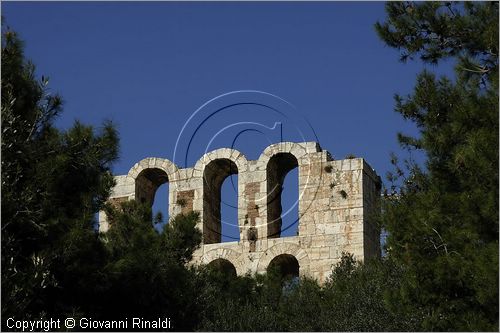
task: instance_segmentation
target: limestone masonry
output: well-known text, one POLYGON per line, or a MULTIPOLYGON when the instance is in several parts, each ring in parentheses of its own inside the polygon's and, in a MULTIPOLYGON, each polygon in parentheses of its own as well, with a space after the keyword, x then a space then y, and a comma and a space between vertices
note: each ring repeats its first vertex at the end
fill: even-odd
MULTIPOLYGON (((241 275, 246 273, 265 272, 270 265, 277 265, 284 274, 305 275, 315 278, 320 282, 324 282, 344 252, 352 253, 359 260, 380 255, 379 231, 372 219, 380 193, 380 179, 369 165, 361 158, 335 160, 315 142, 294 143, 290 142, 280 142, 267 147, 257 161, 247 160, 245 156, 234 149, 224 148, 207 153, 191 168, 180 169, 169 160, 160 158, 146 158, 134 165, 127 175, 116 176, 116 185, 109 200, 115 202, 135 199, 152 205, 157 187, 165 182, 169 182, 169 216, 173 217, 179 213, 194 210, 200 213, 199 229, 203 232, 203 245, 195 252, 193 262, 206 264, 215 263, 241 275), (232 174, 238 174, 238 223, 240 234, 240 241, 221 243, 221 187, 224 179, 232 174), (281 190, 286 174, 298 166, 299 217, 298 236, 280 237, 282 210, 281 203, 281 190)), ((107 231, 109 226, 102 211, 99 215, 99 227, 101 232, 107 231)))

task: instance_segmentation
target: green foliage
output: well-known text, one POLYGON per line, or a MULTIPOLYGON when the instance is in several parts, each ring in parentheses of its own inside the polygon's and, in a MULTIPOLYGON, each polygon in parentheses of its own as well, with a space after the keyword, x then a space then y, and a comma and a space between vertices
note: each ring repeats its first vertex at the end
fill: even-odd
POLYGON ((206 303, 201 306, 202 316, 201 330, 215 331, 374 331, 411 330, 415 328, 416 318, 400 316, 397 310, 389 310, 386 300, 388 292, 398 287, 402 268, 389 261, 374 260, 363 264, 354 260, 352 256, 346 254, 332 272, 332 276, 325 285, 321 286, 314 280, 304 277, 292 284, 283 283, 278 273, 270 271, 266 275, 234 277, 202 270, 203 290, 202 300, 206 303))
POLYGON ((396 96, 396 111, 416 125, 420 133, 419 137, 410 137, 399 133, 398 139, 404 148, 424 151, 427 158, 425 166, 419 166, 411 160, 405 160, 406 171, 399 167, 396 157, 392 157, 397 172, 389 177, 393 185, 385 203, 382 221, 389 234, 387 244, 389 256, 405 268, 401 286, 391 297, 391 303, 408 314, 421 313, 420 330, 498 330, 498 76, 498 2, 453 3, 443 2, 407 3, 393 2, 386 5, 388 16, 387 22, 376 24, 377 32, 387 44, 400 50, 402 59, 418 55, 425 62, 435 63, 446 58, 456 59, 456 80, 435 77, 432 73, 425 71, 418 76, 414 93, 406 97, 396 96))
POLYGON ((111 123, 105 123, 97 135, 92 127, 76 122, 67 132, 54 128, 54 120, 62 110, 61 97, 49 94, 47 78, 37 80, 34 66, 24 59, 22 43, 13 31, 5 31, 2 42, 2 282, 2 329, 9 317, 24 319, 83 317, 98 319, 123 319, 125 315, 148 318, 171 317, 177 330, 192 330, 196 322, 191 318, 196 304, 195 271, 184 267, 201 241, 201 233, 195 228, 199 216, 194 213, 175 217, 160 235, 151 225, 151 209, 133 202, 124 203, 119 207, 104 206, 114 182, 110 169, 118 154, 118 136, 111 123), (99 235, 95 229, 95 214, 105 207, 112 227, 106 235, 99 235))
POLYGON ((106 262, 103 268, 103 278, 100 282, 101 294, 99 301, 102 307, 96 315, 104 319, 131 317, 140 317, 154 319, 161 317, 171 317, 176 329, 189 330, 193 322, 187 310, 196 305, 191 297, 186 297, 196 290, 192 285, 194 278, 194 272, 186 268, 184 264, 191 259, 192 253, 200 245, 201 233, 195 228, 199 218, 197 213, 176 216, 165 228, 164 232, 160 234, 150 224, 151 208, 135 201, 126 201, 117 208, 107 205, 106 210, 111 227, 109 231, 101 236, 106 248, 106 262))
POLYGON ((7 30, 2 39, 2 223, 2 317, 24 314, 25 318, 36 317, 56 311, 60 304, 69 299, 68 295, 55 291, 60 289, 74 290, 74 286, 81 284, 87 285, 96 280, 92 270, 96 262, 85 257, 99 248, 93 227, 95 215, 106 199, 114 183, 110 168, 118 153, 118 136, 112 125, 106 122, 100 132, 95 134, 94 128, 77 123, 67 131, 57 130, 52 124, 63 108, 60 96, 51 94, 48 89, 48 79, 42 76, 41 81, 36 78, 34 65, 24 59, 22 43, 12 31, 7 30), (74 258, 81 258, 78 265, 72 264, 74 258))
POLYGON ((443 2, 432 1, 421 3, 404 1, 386 3, 387 21, 383 23, 377 22, 375 27, 379 35, 386 44, 401 51, 401 60, 405 61, 418 55, 422 61, 437 64, 440 60, 450 57, 459 57, 461 70, 468 69, 479 74, 492 71, 497 67, 498 59, 498 2, 443 2), (474 68, 461 67, 467 63, 475 64, 474 68))
POLYGON ((327 310, 323 319, 327 325, 327 330, 346 331, 408 331, 415 330, 416 317, 407 315, 402 316, 397 309, 391 308, 387 302, 387 296, 393 290, 397 289, 400 283, 400 277, 403 271, 403 267, 394 263, 389 259, 371 259, 364 263, 356 262, 352 255, 344 254, 341 261, 335 268, 330 278, 324 287, 325 293, 325 306, 327 310))
POLYGON ((151 209, 132 201, 115 208, 104 204, 114 183, 110 170, 111 164, 118 156, 118 135, 111 124, 105 123, 98 135, 91 127, 77 122, 67 131, 58 130, 53 124, 56 116, 61 112, 61 98, 48 94, 47 79, 36 80, 33 65, 23 59, 22 44, 13 32, 6 31, 2 46, 2 318, 37 319, 42 317, 63 318, 67 316, 100 319, 123 319, 127 316, 150 318, 172 317, 177 330, 190 330, 194 324, 189 314, 195 313, 194 272, 184 267, 201 241, 201 234, 195 227, 198 220, 198 214, 179 215, 172 220, 161 234, 156 232, 151 223, 151 209), (105 207, 112 229, 105 235, 99 235, 95 229, 95 214, 105 207))
POLYGON ((168 223, 163 230, 162 239, 164 251, 166 251, 177 263, 186 264, 192 259, 192 252, 199 247, 201 243, 202 237, 200 230, 196 228, 196 224, 199 220, 199 213, 192 211, 186 214, 179 214, 168 223))

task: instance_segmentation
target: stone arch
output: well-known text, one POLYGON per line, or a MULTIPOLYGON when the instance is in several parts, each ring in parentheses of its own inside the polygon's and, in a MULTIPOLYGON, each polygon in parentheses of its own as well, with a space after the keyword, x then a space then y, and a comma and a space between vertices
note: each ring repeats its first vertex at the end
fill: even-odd
POLYGON ((282 279, 290 280, 296 277, 299 277, 299 272, 300 266, 298 261, 293 255, 289 254, 280 254, 272 259, 267 267, 267 271, 274 270, 279 274, 282 279))
POLYGON ((174 163, 166 159, 158 158, 145 158, 133 166, 130 170, 127 176, 133 179, 135 187, 134 194, 135 199, 141 202, 147 202, 153 204, 155 194, 158 187, 167 182, 171 182, 176 179, 178 168, 174 163))
POLYGON ((299 271, 301 275, 308 274, 309 270, 309 258, 305 250, 298 245, 293 243, 287 242, 283 242, 274 245, 267 249, 261 256, 258 263, 257 268, 257 272, 266 272, 268 267, 272 260, 280 255, 285 254, 292 255, 298 261, 299 265, 299 271))
POLYGON ((265 169, 271 157, 279 153, 289 153, 295 156, 298 161, 309 153, 314 152, 318 152, 321 150, 316 142, 311 142, 300 143, 290 142, 280 142, 271 145, 266 148, 261 154, 258 160, 258 164, 265 169))
POLYGON ((298 192, 297 203, 299 213, 297 217, 297 223, 299 223, 299 219, 302 214, 300 204, 300 199, 302 195, 300 188, 304 188, 301 184, 301 180, 306 179, 306 184, 310 176, 310 161, 304 161, 308 156, 308 154, 321 151, 319 145, 315 142, 293 143, 295 142, 281 142, 270 145, 266 148, 260 156, 258 160, 258 169, 266 171, 266 202, 264 203, 267 207, 266 212, 266 234, 267 238, 279 238, 281 235, 281 228, 282 222, 281 215, 282 211, 281 200, 281 195, 283 183, 286 175, 293 169, 298 168, 298 192))
MULTIPOLYGON (((266 169, 266 173, 267 223, 267 238, 278 238, 281 236, 282 218, 282 198, 283 186, 286 175, 295 168, 298 168, 298 160, 292 153, 277 153, 269 159, 266 169)), ((297 186, 297 200, 296 204, 298 205, 298 194, 299 190, 297 186)), ((298 215, 297 219, 296 223, 298 223, 298 215)))
MULTIPOLYGON (((233 149, 223 148, 215 150, 204 155, 195 165, 195 171, 201 171, 201 176, 203 180, 203 203, 202 224, 203 240, 204 244, 221 243, 221 238, 222 225, 221 218, 221 187, 225 179, 231 175, 246 171, 248 162, 245 156, 238 151, 233 149)), ((238 208, 242 205, 243 198, 237 192, 238 202, 238 208)), ((238 177, 238 191, 243 187, 242 182, 242 177, 238 177)), ((234 221, 239 224, 240 221, 234 221)))
POLYGON ((195 164, 194 169, 198 176, 202 176, 203 171, 206 166, 212 161, 219 159, 226 159, 230 160, 234 162, 240 172, 246 171, 248 163, 247 159, 244 154, 243 154, 237 150, 228 148, 220 148, 204 154, 195 164))
POLYGON ((216 248, 211 250, 210 250, 203 255, 200 260, 201 264, 207 265, 214 261, 218 259, 222 259, 226 260, 231 263, 234 267, 236 271, 237 275, 243 275, 246 273, 245 269, 245 265, 244 258, 242 258, 242 254, 234 250, 227 248, 216 248))
POLYGON ((222 272, 222 273, 227 275, 236 277, 237 273, 235 267, 229 260, 221 258, 219 258, 214 260, 207 264, 208 267, 210 267, 215 270, 222 272))
POLYGON ((127 176, 135 180, 142 171, 146 169, 159 169, 165 172, 170 182, 177 180, 178 169, 179 170, 178 166, 174 163, 167 159, 160 158, 148 157, 136 163, 129 171, 127 176))

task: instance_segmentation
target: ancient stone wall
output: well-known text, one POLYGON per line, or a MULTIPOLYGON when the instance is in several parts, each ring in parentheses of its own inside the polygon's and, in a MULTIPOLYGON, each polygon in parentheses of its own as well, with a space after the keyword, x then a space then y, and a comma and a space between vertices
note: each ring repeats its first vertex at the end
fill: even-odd
MULTIPOLYGON (((315 142, 296 143, 282 142, 267 147, 257 161, 250 161, 241 153, 233 149, 223 148, 207 153, 191 168, 180 169, 169 160, 158 158, 147 158, 134 165, 127 175, 118 176, 110 201, 136 199, 152 204, 156 190, 162 183, 169 182, 169 217, 192 210, 200 212, 201 218, 198 227, 203 232, 204 244, 194 254, 193 263, 213 264, 227 268, 229 262, 238 274, 265 272, 270 265, 279 265, 284 272, 298 272, 324 282, 343 252, 353 253, 360 260, 380 254, 379 238, 380 232, 372 219, 380 193, 380 180, 372 168, 361 158, 335 160, 315 142), (233 174, 238 174, 238 223, 241 241, 221 243, 221 187, 224 179, 233 174), (281 237, 281 194, 283 182, 287 173, 294 168, 298 168, 299 216, 298 236, 281 237)), ((109 228, 105 215, 100 213, 100 231, 105 232, 109 228)))

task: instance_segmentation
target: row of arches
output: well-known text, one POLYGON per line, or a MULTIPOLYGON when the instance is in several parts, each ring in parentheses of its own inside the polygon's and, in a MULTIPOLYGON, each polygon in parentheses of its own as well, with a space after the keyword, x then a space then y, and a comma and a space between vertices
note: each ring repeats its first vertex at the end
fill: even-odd
MULTIPOLYGON (((238 189, 239 185, 238 168, 235 162, 228 159, 217 159, 207 163, 203 173, 203 231, 205 244, 219 243, 225 240, 239 240, 238 215, 238 189), (233 232, 228 229, 235 225, 233 232)), ((267 212, 267 238, 278 238, 285 235, 294 237, 298 232, 298 199, 299 195, 298 182, 298 160, 292 153, 278 153, 269 159, 266 169, 266 181, 267 191, 265 201, 267 212), (287 223, 283 223, 285 218, 287 223)), ((250 207, 250 210, 259 210, 257 208, 250 207)))
MULTIPOLYGON (((298 278, 299 274, 300 266, 298 261, 293 255, 289 254, 280 254, 272 259, 269 264, 267 268, 267 272, 272 274, 276 274, 283 280, 289 281, 298 278)), ((226 275, 235 277, 237 273, 235 266, 228 260, 223 258, 217 258, 209 263, 207 266, 212 269, 220 272, 226 275)))
MULTIPOLYGON (((239 240, 240 234, 238 219, 238 213, 239 201, 243 199, 238 195, 238 189, 241 185, 239 175, 241 167, 246 172, 248 162, 244 156, 235 150, 224 149, 227 157, 222 157, 215 151, 203 156, 193 170, 200 170, 203 182, 203 235, 204 243, 208 244, 239 240)), ((262 155, 258 162, 265 163, 266 177, 265 181, 267 190, 264 202, 258 202, 262 205, 266 205, 267 215, 267 238, 278 238, 284 236, 296 236, 298 232, 299 213, 298 208, 299 192, 298 183, 299 175, 297 154, 290 152, 277 152, 273 154, 262 155)), ((166 160, 161 160, 161 167, 155 164, 140 168, 135 166, 129 173, 135 180, 135 199, 149 204, 158 210, 158 205, 168 221, 168 205, 169 199, 164 197, 170 195, 169 191, 163 193, 163 199, 160 206, 155 198, 157 191, 163 184, 165 189, 178 171, 176 165, 166 160)))

